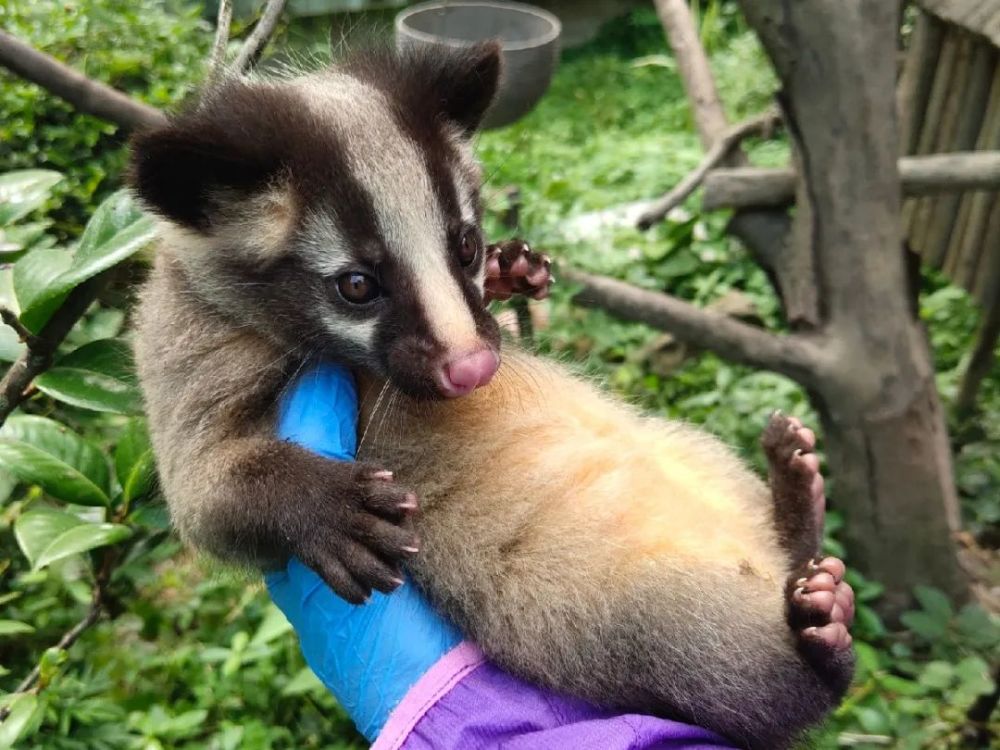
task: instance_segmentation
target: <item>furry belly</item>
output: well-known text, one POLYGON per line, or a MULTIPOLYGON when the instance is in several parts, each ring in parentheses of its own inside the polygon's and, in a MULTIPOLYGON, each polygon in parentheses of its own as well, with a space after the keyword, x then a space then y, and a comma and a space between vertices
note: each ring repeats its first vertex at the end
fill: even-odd
POLYGON ((374 441, 366 453, 395 471, 400 481, 413 487, 421 499, 425 540, 457 541, 480 565, 507 569, 574 569, 598 578, 648 574, 650 567, 671 569, 713 568, 779 582, 787 575, 785 556, 778 549, 767 488, 727 447, 713 437, 687 425, 646 418, 551 363, 517 354, 507 359, 492 384, 462 399, 430 405, 404 403, 397 414, 388 415, 387 438, 374 441))
POLYGON ((411 574, 436 605, 498 665, 529 680, 600 704, 699 722, 708 714, 723 717, 711 725, 736 734, 746 731, 738 719, 750 696, 767 696, 778 707, 818 702, 825 689, 799 655, 785 615, 784 583, 791 570, 774 528, 772 499, 765 485, 722 442, 689 426, 645 418, 553 364, 524 356, 509 357, 494 382, 469 396, 445 403, 399 403, 385 421, 392 425, 365 445, 362 457, 382 463, 419 494, 422 511, 417 521, 422 550, 409 564, 411 574))

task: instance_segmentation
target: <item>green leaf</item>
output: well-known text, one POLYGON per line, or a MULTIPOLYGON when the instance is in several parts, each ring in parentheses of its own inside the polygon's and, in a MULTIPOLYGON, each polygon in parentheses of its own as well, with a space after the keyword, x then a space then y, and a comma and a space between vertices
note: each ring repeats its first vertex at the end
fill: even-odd
POLYGON ((40 390, 56 399, 78 407, 104 412, 132 414, 141 412, 141 398, 134 373, 130 348, 126 342, 116 339, 103 339, 88 344, 75 350, 60 360, 52 369, 35 379, 35 384, 40 390))
POLYGON ((250 647, 260 646, 268 643, 292 630, 292 626, 284 615, 275 605, 271 604, 268 608, 264 617, 261 623, 253 637, 249 642, 250 647))
POLYGON ((955 673, 954 667, 950 663, 943 661, 933 661, 926 664, 918 679, 919 683, 927 687, 940 690, 944 690, 950 687, 954 681, 955 673))
POLYGON ((154 458, 145 421, 141 419, 132 419, 125 428, 116 446, 114 458, 116 476, 122 489, 124 501, 129 502, 150 492, 156 478, 154 458))
POLYGON ((144 215, 126 190, 121 190, 112 195, 100 205, 87 225, 73 259, 73 263, 63 282, 70 288, 108 269, 147 246, 155 238, 156 230, 153 218, 144 215))
POLYGON ((858 640, 855 644, 855 650, 858 666, 867 674, 872 674, 878 672, 881 668, 881 661, 878 651, 870 645, 858 640))
POLYGON ((84 505, 105 505, 109 504, 110 473, 104 456, 99 449, 54 420, 31 415, 20 415, 9 419, 0 431, 0 468, 6 469, 23 481, 40 485, 48 494, 67 502, 84 505))
POLYGON ((325 689, 322 683, 315 674, 309 667, 304 667, 285 685, 281 692, 282 696, 288 696, 299 695, 310 692, 320 694, 325 689))
POLYGON ((22 323, 32 331, 38 332, 61 302, 69 288, 62 285, 61 280, 72 265, 72 255, 64 249, 53 247, 40 247, 28 252, 13 265, 13 284, 22 323))
POLYGON ((997 619, 986 612, 982 607, 974 603, 965 605, 959 613, 956 622, 958 628, 965 640, 974 646, 981 648, 991 648, 1000 643, 1000 626, 997 619))
POLYGON ((34 713, 38 705, 38 699, 35 695, 28 693, 21 693, 14 696, 9 706, 10 712, 6 720, 0 726, 0 750, 13 747, 15 743, 19 740, 28 728, 34 713))
POLYGON ((854 712, 859 724, 867 733, 875 735, 885 735, 891 732, 890 724, 888 718, 881 712, 873 708, 865 707, 857 707, 854 712))
POLYGON ((83 505, 108 505, 110 500, 104 491, 72 467, 60 461, 44 451, 31 445, 7 438, 0 438, 0 467, 10 472, 26 483, 38 485, 48 494, 66 502, 83 505))
POLYGON ((856 617, 857 629, 866 636, 870 638, 879 637, 886 633, 885 627, 877 613, 874 609, 864 604, 859 603, 856 612, 856 617))
POLYGON ((994 687, 987 662, 978 656, 967 656, 955 666, 955 674, 958 678, 964 692, 975 695, 980 695, 990 693, 994 687))
POLYGON ((883 688, 889 692, 904 696, 918 696, 922 695, 926 692, 923 686, 916 682, 892 675, 882 675, 878 679, 883 688))
POLYGON ((5 362, 13 362, 22 354, 25 348, 14 330, 6 326, 0 327, 0 361, 5 362))
POLYGON ((28 169, 0 174, 0 226, 5 226, 16 222, 43 205, 51 193, 51 188, 64 178, 61 174, 52 170, 28 169))
MULTIPOLYGON (((13 362, 24 350, 24 345, 20 342, 17 334, 9 326, 0 326, 0 361, 13 362)), ((16 311, 19 309, 16 302, 16 297, 13 287, 13 267, 0 268, 0 304, 16 311)))
POLYGON ((108 545, 114 544, 127 538, 132 535, 132 530, 128 527, 120 524, 104 523, 83 523, 62 533, 51 542, 41 554, 33 566, 36 570, 44 568, 52 563, 70 556, 108 545))
POLYGON ((54 646, 46 649, 43 653, 38 665, 40 670, 38 687, 43 688, 49 684, 58 673, 61 666, 68 661, 68 653, 65 649, 54 646))
POLYGON ((110 488, 110 474, 105 456, 99 448, 84 439, 64 425, 54 420, 34 415, 17 415, 10 418, 0 430, 0 438, 10 438, 30 444, 45 451, 73 467, 103 489, 110 488))
POLYGON ((947 623, 931 616, 924 612, 907 612, 900 616, 900 621, 907 627, 923 639, 927 641, 932 642, 945 636, 947 623))
POLYGON ((170 716, 160 705, 153 705, 137 722, 137 727, 143 734, 160 738, 169 738, 180 739, 197 733, 202 730, 208 712, 202 708, 186 712, 176 716, 170 716))
POLYGON ((31 565, 34 566, 46 548, 63 533, 87 522, 72 514, 50 508, 41 507, 29 511, 19 516, 14 525, 14 533, 19 546, 31 565))
POLYGON ((35 628, 29 624, 13 620, 0 620, 0 636, 19 635, 34 632, 35 628))
POLYGON ((944 593, 937 589, 925 586, 916 586, 914 590, 914 594, 924 610, 928 614, 932 617, 942 622, 946 622, 950 620, 954 613, 950 602, 944 593))
POLYGON ((38 248, 21 258, 15 265, 14 281, 23 323, 31 330, 39 330, 68 292, 79 284, 122 261, 149 244, 156 236, 155 224, 151 218, 143 215, 124 189, 112 195, 100 205, 89 222, 74 254, 70 256, 64 251, 53 248, 38 248))

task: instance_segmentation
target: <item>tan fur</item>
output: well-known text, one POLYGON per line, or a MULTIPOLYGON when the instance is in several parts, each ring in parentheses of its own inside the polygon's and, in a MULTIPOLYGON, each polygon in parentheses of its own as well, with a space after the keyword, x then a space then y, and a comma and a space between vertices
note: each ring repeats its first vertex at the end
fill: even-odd
MULTIPOLYGON (((533 680, 604 702, 613 694, 622 706, 659 711, 666 692, 688 717, 697 716, 704 693, 725 694, 727 682, 743 689, 756 683, 760 689, 786 671, 812 672, 799 658, 785 618, 784 584, 791 570, 774 531, 770 492, 720 440, 690 426, 643 417, 550 362, 520 354, 508 357, 493 383, 458 401, 419 404, 399 395, 383 398, 379 411, 366 410, 362 456, 390 467, 420 494, 422 553, 410 566, 419 583, 497 662, 533 680), (698 664, 701 682, 679 677, 691 673, 698 664)), ((819 680, 806 679, 821 701, 819 680)))

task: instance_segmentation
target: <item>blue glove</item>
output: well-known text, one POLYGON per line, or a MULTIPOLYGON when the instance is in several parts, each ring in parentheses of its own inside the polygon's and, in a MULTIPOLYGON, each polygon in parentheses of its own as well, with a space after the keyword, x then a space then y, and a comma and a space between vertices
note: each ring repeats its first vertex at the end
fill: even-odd
MULTIPOLYGON (((374 741, 394 708, 413 684, 463 638, 457 629, 437 614, 409 579, 390 595, 375 592, 365 605, 354 606, 341 599, 311 570, 293 558, 285 570, 267 574, 265 578, 270 595, 297 631, 305 660, 369 741, 374 741)), ((284 396, 279 409, 278 436, 295 442, 314 452, 335 460, 353 460, 356 453, 358 405, 355 383, 347 367, 331 364, 318 364, 301 376, 284 396)))

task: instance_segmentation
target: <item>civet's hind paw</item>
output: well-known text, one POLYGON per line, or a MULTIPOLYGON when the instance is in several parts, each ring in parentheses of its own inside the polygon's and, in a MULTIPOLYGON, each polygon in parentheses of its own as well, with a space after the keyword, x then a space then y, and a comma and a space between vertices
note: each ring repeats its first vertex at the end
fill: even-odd
POLYGON ((815 434, 798 419, 777 413, 772 417, 762 436, 762 444, 769 463, 769 479, 775 506, 775 520, 781 543, 789 554, 794 569, 798 568, 819 554, 825 509, 824 480, 819 471, 819 460, 814 451, 816 442, 815 434))
POLYGON ((838 692, 847 688, 853 669, 853 656, 850 648, 852 640, 849 629, 853 621, 855 609, 854 593, 850 585, 844 580, 845 564, 832 556, 819 561, 810 561, 790 578, 786 588, 788 599, 788 621, 798 640, 799 649, 821 676, 838 692))
POLYGON ((491 245, 487 248, 485 286, 486 301, 505 300, 518 293, 538 300, 547 297, 553 280, 550 270, 551 262, 548 256, 531 250, 526 242, 515 239, 491 245))

